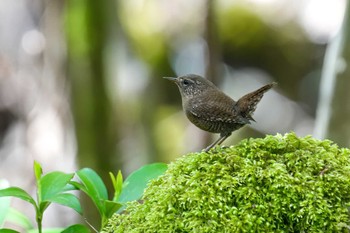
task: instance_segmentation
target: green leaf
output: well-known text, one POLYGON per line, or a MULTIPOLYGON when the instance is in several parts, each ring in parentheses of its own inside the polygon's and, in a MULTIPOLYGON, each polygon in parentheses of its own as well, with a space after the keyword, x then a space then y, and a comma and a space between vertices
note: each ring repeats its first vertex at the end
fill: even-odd
POLYGON ((66 206, 71 208, 78 212, 78 213, 82 215, 82 211, 81 206, 79 200, 75 195, 68 193, 61 193, 52 198, 49 199, 49 201, 66 206))
POLYGON ((76 224, 71 226, 70 226, 61 232, 62 233, 78 233, 76 232, 83 233, 90 233, 89 227, 88 229, 86 226, 80 224, 76 224))
POLYGON ((118 202, 123 203, 131 201, 140 199, 141 198, 145 188, 147 187, 148 182, 152 179, 154 179, 163 174, 167 169, 167 164, 163 163, 156 163, 152 164, 146 165, 137 170, 127 177, 127 178, 124 182, 123 189, 119 197, 118 202))
POLYGON ((117 201, 120 195, 122 190, 123 180, 122 174, 120 170, 119 170, 117 175, 116 178, 112 172, 109 172, 110 178, 111 178, 114 189, 114 192, 113 201, 117 201))
POLYGON ((37 183, 38 183, 41 177, 43 172, 42 173, 42 168, 40 164, 36 161, 34 161, 34 170, 35 176, 37 183))
POLYGON ((0 190, 0 197, 9 196, 16 197, 28 202, 34 205, 34 207, 36 207, 36 203, 34 199, 25 191, 22 189, 18 187, 11 187, 9 188, 8 188, 0 190))
POLYGON ((104 203, 106 211, 105 212, 106 217, 109 218, 120 209, 123 205, 120 203, 113 201, 105 200, 104 203))
POLYGON ((113 173, 111 172, 109 172, 110 177, 114 188, 115 188, 116 180, 116 179, 113 173))
POLYGON ((69 183, 73 186, 76 188, 74 189, 80 190, 86 193, 87 191, 86 187, 82 184, 78 182, 74 181, 70 181, 69 183))
POLYGON ((118 195, 115 195, 115 196, 116 201, 119 197, 122 191, 123 183, 123 177, 121 172, 119 169, 116 179, 116 194, 118 195))
POLYGON ((2 228, 1 230, 0 228, 0 233, 20 233, 20 232, 10 229, 8 229, 2 228))
POLYGON ((74 174, 72 173, 68 174, 61 172, 56 171, 47 174, 43 176, 40 180, 40 186, 41 190, 39 190, 42 202, 46 201, 54 197, 59 193, 66 191, 66 188, 69 181, 73 178, 74 174))
POLYGON ((42 215, 44 211, 48 208, 51 203, 50 201, 46 200, 47 201, 43 201, 39 203, 39 211, 42 215))
POLYGON ((92 200, 96 206, 99 211, 101 215, 105 212, 104 206, 101 200, 108 200, 108 195, 106 187, 100 177, 96 172, 89 168, 83 168, 76 173, 79 178, 84 186, 84 189, 82 189, 92 200))
POLYGON ((70 183, 72 182, 70 182, 62 189, 63 191, 63 192, 77 190, 79 189, 74 185, 70 183))
POLYGON ((13 223, 18 226, 26 230, 32 229, 33 227, 32 223, 28 217, 19 211, 13 208, 10 208, 7 216, 6 219, 7 222, 13 223))

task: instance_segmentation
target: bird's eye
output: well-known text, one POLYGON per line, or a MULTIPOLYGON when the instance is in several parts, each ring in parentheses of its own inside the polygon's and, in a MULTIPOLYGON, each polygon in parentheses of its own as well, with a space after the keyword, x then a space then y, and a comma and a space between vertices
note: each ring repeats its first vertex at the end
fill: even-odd
POLYGON ((184 85, 189 85, 190 83, 188 80, 184 79, 183 82, 184 85))

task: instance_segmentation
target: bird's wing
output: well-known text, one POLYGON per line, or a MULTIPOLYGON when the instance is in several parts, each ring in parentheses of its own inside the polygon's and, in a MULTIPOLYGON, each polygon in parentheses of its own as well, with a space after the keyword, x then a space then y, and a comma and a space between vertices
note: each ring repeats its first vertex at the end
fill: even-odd
POLYGON ((225 122, 229 123, 234 122, 241 123, 237 121, 237 115, 233 108, 235 101, 229 97, 225 95, 219 95, 212 94, 214 95, 207 95, 202 98, 198 98, 192 101, 188 106, 190 106, 186 111, 191 114, 197 117, 207 121, 216 122, 220 121, 221 122, 225 122))

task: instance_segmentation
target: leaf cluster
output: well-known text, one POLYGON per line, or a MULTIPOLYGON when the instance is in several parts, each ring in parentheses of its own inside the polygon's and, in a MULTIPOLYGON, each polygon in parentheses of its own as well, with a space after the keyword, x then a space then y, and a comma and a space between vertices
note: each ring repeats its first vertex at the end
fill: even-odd
MULTIPOLYGON (((100 176, 93 170, 89 168, 84 168, 74 173, 65 173, 58 171, 51 172, 43 175, 42 168, 38 162, 34 162, 34 171, 37 189, 36 198, 34 198, 24 190, 18 187, 10 187, 0 190, 0 228, 5 220, 11 220, 29 231, 43 233, 42 224, 43 216, 46 209, 53 203, 63 205, 68 207, 83 215, 83 211, 78 196, 69 191, 78 190, 83 192, 90 198, 97 208, 100 214, 101 226, 104 227, 110 217, 124 206, 127 201, 136 200, 140 198, 149 179, 155 178, 161 174, 167 169, 167 165, 162 163, 158 163, 147 165, 134 172, 123 182, 123 178, 120 170, 116 176, 112 173, 109 174, 114 188, 114 194, 111 201, 108 196, 107 189, 100 176), (34 229, 28 218, 21 213, 10 207, 10 201, 9 197, 15 197, 30 203, 34 207, 36 215, 36 220, 38 229, 34 229)), ((59 232, 67 233, 74 232, 90 232, 86 226, 80 224, 76 224, 63 229, 47 229, 43 232, 50 232, 54 233, 59 232)), ((13 230, 1 228, 0 232, 17 232, 13 230)), ((89 223, 90 227, 96 231, 89 223)))

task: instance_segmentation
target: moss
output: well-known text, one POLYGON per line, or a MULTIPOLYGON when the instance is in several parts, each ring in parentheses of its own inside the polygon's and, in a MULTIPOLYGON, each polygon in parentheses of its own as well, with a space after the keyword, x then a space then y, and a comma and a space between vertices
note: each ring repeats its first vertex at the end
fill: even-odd
POLYGON ((144 194, 144 203, 134 202, 129 203, 125 214, 113 216, 103 232, 199 232, 334 232, 344 231, 349 224, 349 217, 348 208, 350 204, 349 188, 350 184, 350 150, 342 149, 330 141, 326 140, 322 141, 310 137, 298 138, 293 132, 285 135, 268 136, 262 139, 248 139, 241 141, 238 145, 227 148, 216 148, 208 153, 192 153, 182 157, 170 164, 166 173, 150 183, 144 194))

